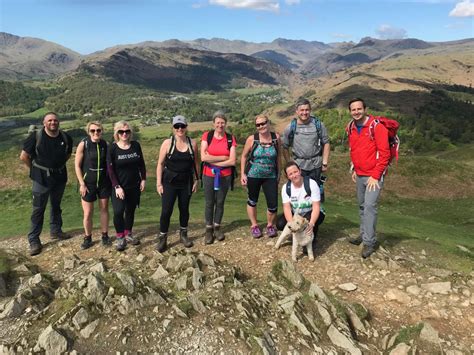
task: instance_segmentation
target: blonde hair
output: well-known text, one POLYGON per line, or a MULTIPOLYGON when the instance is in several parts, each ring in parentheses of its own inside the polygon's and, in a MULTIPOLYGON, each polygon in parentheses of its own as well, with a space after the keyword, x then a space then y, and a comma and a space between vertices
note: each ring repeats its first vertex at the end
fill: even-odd
POLYGON ((260 114, 255 117, 255 122, 259 119, 264 119, 268 121, 269 123, 269 119, 267 115, 263 114, 260 114))
POLYGON ((104 131, 102 123, 98 121, 90 121, 92 122, 88 122, 86 126, 86 132, 89 133, 90 126, 93 125, 98 126, 102 131, 102 132, 104 131))
POLYGON ((128 142, 130 142, 133 136, 133 131, 131 126, 127 121, 123 120, 119 121, 114 124, 114 133, 113 138, 114 136, 114 141, 117 142, 119 141, 118 133, 118 129, 119 130, 123 129, 124 125, 125 127, 126 125, 131 132, 128 136, 128 142))

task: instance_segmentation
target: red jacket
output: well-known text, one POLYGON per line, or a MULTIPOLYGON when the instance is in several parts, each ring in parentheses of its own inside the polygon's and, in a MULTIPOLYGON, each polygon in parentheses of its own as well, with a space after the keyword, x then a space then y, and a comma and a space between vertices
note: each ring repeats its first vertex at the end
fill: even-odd
POLYGON ((358 134, 356 124, 351 125, 352 129, 348 134, 351 160, 354 166, 356 174, 360 176, 371 176, 375 179, 379 180, 384 174, 390 162, 390 150, 388 140, 388 131, 383 124, 376 124, 373 130, 373 138, 370 133, 369 128, 374 119, 370 114, 369 118, 358 134))

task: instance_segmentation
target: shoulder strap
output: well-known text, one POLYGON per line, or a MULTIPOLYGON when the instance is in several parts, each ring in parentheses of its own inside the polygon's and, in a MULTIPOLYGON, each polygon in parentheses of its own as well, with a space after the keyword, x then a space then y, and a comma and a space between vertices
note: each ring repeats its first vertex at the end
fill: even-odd
POLYGON ((211 144, 214 133, 214 130, 210 130, 209 132, 208 130, 207 140, 208 146, 211 144))
POLYGON ((297 119, 295 118, 293 118, 290 124, 290 131, 288 137, 289 141, 289 145, 292 146, 296 130, 297 124, 297 119))
POLYGON ((65 144, 65 150, 67 154, 69 147, 69 145, 68 138, 66 134, 63 130, 60 129, 59 132, 61 136, 63 141, 65 144))
POLYGON ((173 153, 175 149, 176 145, 176 140, 174 135, 173 135, 169 138, 171 139, 170 146, 168 150, 167 157, 169 159, 173 153))
POLYGON ((191 138, 188 136, 186 136, 186 139, 189 151, 193 161, 194 161, 194 150, 193 150, 191 138))
POLYGON ((36 158, 39 155, 38 148, 41 143, 42 137, 43 128, 39 129, 37 129, 35 133, 35 150, 36 158))
MULTIPOLYGON (((318 138, 318 146, 321 146, 322 136, 322 129, 321 122, 319 118, 314 116, 311 116, 311 120, 315 126, 317 132, 318 138)), ((321 153, 322 155, 322 150, 321 153)))
POLYGON ((291 198, 291 181, 288 181, 286 184, 286 192, 287 196, 291 198))
POLYGON ((230 150, 232 146, 233 140, 233 136, 232 134, 228 134, 226 131, 225 134, 227 141, 227 147, 229 151, 230 151, 230 150))
POLYGON ((304 176, 303 179, 303 183, 305 190, 305 191, 308 196, 311 196, 310 179, 308 176, 304 176))

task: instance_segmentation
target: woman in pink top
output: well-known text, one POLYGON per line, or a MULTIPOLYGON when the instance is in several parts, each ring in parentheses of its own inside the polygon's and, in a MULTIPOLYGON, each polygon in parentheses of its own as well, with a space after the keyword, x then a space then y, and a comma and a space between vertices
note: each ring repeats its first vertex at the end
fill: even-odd
POLYGON ((215 238, 221 242, 225 237, 221 229, 221 223, 224 211, 224 204, 227 192, 231 186, 233 171, 236 160, 236 138, 224 131, 228 120, 222 111, 217 111, 213 116, 213 123, 214 129, 203 134, 201 142, 201 159, 204 164, 202 177, 205 200, 205 213, 206 227, 205 244, 212 244, 215 238))

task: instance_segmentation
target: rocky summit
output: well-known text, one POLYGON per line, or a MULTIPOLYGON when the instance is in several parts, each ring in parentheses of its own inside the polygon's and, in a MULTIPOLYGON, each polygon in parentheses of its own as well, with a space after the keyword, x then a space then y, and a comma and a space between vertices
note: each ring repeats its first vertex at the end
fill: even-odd
MULTIPOLYGON (((452 312, 458 312, 460 317, 469 316, 473 301, 471 294, 473 286, 472 275, 454 278, 448 270, 434 270, 431 277, 407 279, 407 287, 401 285, 380 289, 380 304, 388 308, 391 304, 408 309, 432 302, 439 318, 433 313, 418 322, 410 323, 393 313, 393 319, 381 319, 380 309, 355 296, 368 286, 362 281, 385 274, 386 280, 392 274, 407 274, 406 254, 395 255, 383 248, 368 260, 348 256, 352 250, 344 240, 332 241, 339 251, 347 254, 345 259, 335 259, 332 248, 326 248, 325 255, 332 258, 335 275, 341 267, 364 277, 345 279, 333 276, 334 287, 324 287, 326 281, 316 282, 303 271, 310 262, 304 258, 295 263, 290 261, 290 251, 284 247, 270 262, 265 259, 262 275, 256 275, 247 268, 216 252, 220 248, 235 251, 234 245, 255 243, 254 251, 272 250, 273 241, 244 241, 241 229, 228 234, 225 242, 207 248, 196 240, 196 246, 189 251, 172 243, 171 249, 162 254, 154 251, 146 232, 139 248, 130 248, 121 254, 96 244, 86 252, 79 250, 75 239, 48 245, 40 257, 30 258, 17 247, 25 242, 10 239, 9 248, 4 249, 9 268, 0 278, 0 354, 27 353, 154 353, 231 354, 235 353, 292 354, 369 354, 373 353, 400 354, 431 353, 466 354, 474 350, 462 338, 451 335, 441 320, 452 312)), ((325 256, 318 255, 315 263, 322 262, 325 256)), ((262 264, 252 259, 257 269, 262 264)), ((193 238, 198 239, 197 232, 192 232, 193 238)))

